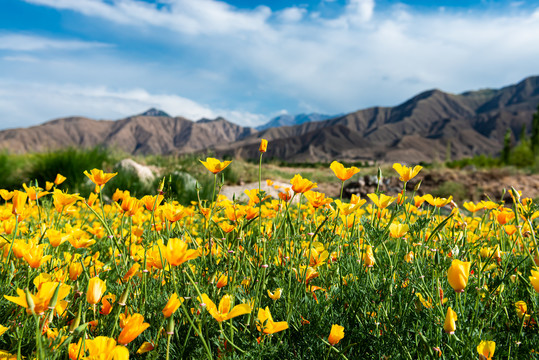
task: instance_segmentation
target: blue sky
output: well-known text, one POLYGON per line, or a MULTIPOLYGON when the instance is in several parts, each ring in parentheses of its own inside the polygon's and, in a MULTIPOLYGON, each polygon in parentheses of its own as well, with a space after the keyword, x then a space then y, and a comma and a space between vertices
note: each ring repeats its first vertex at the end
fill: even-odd
POLYGON ((454 93, 489 87, 496 88, 515 83, 528 76, 539 74, 539 1, 511 1, 465 0, 461 1, 317 0, 292 1, 234 0, 1 0, 0 8, 0 129, 36 125, 54 118, 77 115, 100 119, 118 119, 156 107, 176 116, 183 116, 193 120, 222 116, 241 125, 257 126, 278 115, 317 112, 327 114, 345 113, 372 106, 394 106, 424 90, 435 88, 454 93))

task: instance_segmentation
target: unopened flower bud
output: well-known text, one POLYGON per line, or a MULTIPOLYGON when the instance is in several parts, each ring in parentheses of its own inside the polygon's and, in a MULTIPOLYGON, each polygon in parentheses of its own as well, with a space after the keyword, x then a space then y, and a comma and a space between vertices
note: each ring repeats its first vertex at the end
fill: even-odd
POLYGON ((169 336, 174 334, 174 323, 173 316, 170 316, 168 320, 168 322, 166 332, 169 336))
POLYGON ((31 312, 31 313, 35 315, 35 304, 31 295, 27 287, 25 290, 26 299, 28 307, 28 308, 31 312))
POLYGON ((128 283, 119 300, 118 303, 120 306, 124 306, 126 305, 127 297, 128 297, 130 288, 129 283, 128 283))

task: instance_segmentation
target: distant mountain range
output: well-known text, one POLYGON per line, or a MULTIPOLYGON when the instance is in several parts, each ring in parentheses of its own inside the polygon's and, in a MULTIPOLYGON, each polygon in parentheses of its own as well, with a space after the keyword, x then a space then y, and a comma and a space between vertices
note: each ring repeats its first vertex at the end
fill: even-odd
POLYGON ((278 117, 257 129, 239 126, 222 118, 193 121, 180 117, 171 117, 163 111, 152 109, 138 115, 114 121, 72 117, 56 119, 34 127, 0 131, 0 147, 14 153, 47 151, 67 146, 87 147, 100 146, 115 148, 134 154, 175 154, 210 151, 220 157, 227 155, 232 157, 257 158, 260 139, 267 139, 269 143, 266 158, 277 158, 289 161, 328 162, 335 159, 342 161, 375 160, 379 161, 416 163, 423 161, 443 160, 448 153, 454 159, 480 154, 496 154, 502 149, 505 131, 510 128, 516 140, 524 125, 529 129, 532 117, 539 103, 539 76, 526 78, 517 84, 498 89, 471 91, 456 95, 437 90, 426 91, 395 107, 374 107, 335 117, 317 114, 278 117))
POLYGON ((270 121, 263 125, 256 127, 256 130, 260 131, 265 130, 269 128, 275 127, 300 125, 307 122, 320 121, 332 118, 338 115, 327 115, 315 113, 311 113, 309 114, 301 114, 293 116, 288 114, 284 114, 276 117, 270 120, 270 121))

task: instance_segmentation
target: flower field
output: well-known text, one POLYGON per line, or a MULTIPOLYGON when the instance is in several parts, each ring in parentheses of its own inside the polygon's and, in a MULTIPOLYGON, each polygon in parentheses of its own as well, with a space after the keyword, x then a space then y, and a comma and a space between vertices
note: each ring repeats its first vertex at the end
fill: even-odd
MULTIPOLYGON (((63 175, 45 184, 24 185, 21 191, 0 190, 4 202, 0 208, 1 285, 0 312, 0 359, 228 359, 298 358, 303 359, 410 359, 436 358, 527 359, 539 358, 539 330, 536 318, 539 312, 539 253, 536 236, 539 206, 513 188, 511 205, 494 200, 456 204, 451 199, 417 194, 405 186, 422 168, 394 164, 393 168, 402 181, 402 192, 394 194, 371 193, 367 198, 331 199, 316 191, 317 184, 296 174, 275 199, 256 189, 247 192, 249 203, 240 203, 220 195, 221 173, 231 163, 209 158, 200 163, 214 175, 213 195, 185 205, 168 199, 162 183, 155 193, 138 198, 130 196, 129 189, 117 189, 111 200, 103 196, 103 188, 111 185, 116 174, 94 169, 84 173, 96 187, 88 198, 62 190, 63 175)), ((328 170, 341 186, 360 170, 354 167, 347 168, 335 161, 328 170)), ((263 157, 267 143, 261 142, 259 182, 264 178, 263 157)))

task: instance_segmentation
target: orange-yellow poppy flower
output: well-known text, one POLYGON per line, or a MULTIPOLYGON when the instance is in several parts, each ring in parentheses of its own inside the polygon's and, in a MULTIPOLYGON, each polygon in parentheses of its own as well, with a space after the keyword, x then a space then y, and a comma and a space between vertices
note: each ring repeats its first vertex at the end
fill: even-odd
POLYGON ((448 270, 447 275, 448 281, 451 287, 457 292, 463 292, 467 284, 470 272, 471 262, 465 262, 455 259, 452 263, 448 270))
POLYGON ((344 339, 344 327, 340 325, 334 324, 333 324, 328 338, 328 342, 332 345, 336 345, 343 337, 344 339))
POLYGON ((353 166, 349 168, 345 168, 344 165, 339 162, 335 161, 333 161, 330 166, 330 169, 333 171, 337 178, 344 182, 360 171, 360 169, 354 166, 353 166))
POLYGON ((326 195, 323 193, 315 191, 308 191, 304 193, 304 194, 307 199, 311 205, 315 208, 323 207, 328 204, 329 204, 334 200, 330 198, 326 198, 326 195))
MULTIPOLYGON (((58 286, 60 286, 57 301, 57 310, 61 300, 68 296, 71 289, 70 285, 60 284, 57 282, 43 282, 39 288, 36 294, 29 294, 34 304, 34 310, 36 314, 43 314, 47 311, 50 302, 58 286)), ((6 299, 19 305, 27 309, 27 313, 31 313, 27 300, 26 292, 21 289, 16 289, 18 297, 3 295, 6 299)))
POLYGON ((265 139, 261 139, 261 142, 259 148, 259 152, 261 153, 265 153, 267 150, 268 141, 265 139))
POLYGON ((231 162, 232 161, 224 161, 222 162, 215 158, 211 158, 209 157, 205 160, 207 161, 199 160, 208 170, 214 174, 216 174, 220 172, 226 168, 231 162))
POLYGON ((44 190, 40 188, 35 186, 28 187, 25 183, 23 183, 23 187, 28 195, 29 199, 31 200, 35 200, 40 198, 48 194, 50 193, 47 191, 41 191, 44 190))
POLYGON ((395 199, 395 198, 384 194, 380 194, 379 196, 373 193, 369 193, 371 194, 367 194, 367 195, 379 209, 384 209, 390 205, 395 199))
POLYGON ((59 185, 63 183, 66 179, 66 177, 58 173, 55 178, 54 183, 55 185, 59 185))
POLYGON ((220 322, 231 319, 238 316, 246 314, 251 312, 251 306, 248 304, 244 304, 236 305, 231 310, 231 296, 227 294, 221 299, 219 303, 219 308, 214 303, 206 294, 202 294, 201 298, 198 300, 207 306, 205 307, 212 316, 216 321, 220 322))
POLYGON ((68 208, 79 200, 83 200, 83 198, 79 196, 79 194, 78 193, 74 194, 69 194, 65 193, 58 189, 54 189, 53 196, 53 203, 57 212, 62 212, 63 210, 68 208))
POLYGON ((98 277, 94 277, 89 280, 87 292, 87 302, 91 304, 95 304, 99 303, 106 289, 106 282, 102 280, 98 277))
POLYGON ((103 170, 95 169, 95 168, 90 171, 91 172, 85 171, 84 170, 84 174, 96 185, 96 191, 94 192, 98 193, 107 182, 115 176, 118 174, 116 173, 104 173, 103 170))
POLYGON ((297 174, 291 179, 292 189, 295 193, 304 193, 312 189, 317 187, 317 184, 312 182, 298 174, 297 174))
POLYGON ((477 347, 477 350, 479 354, 483 356, 486 360, 491 360, 493 355, 494 355, 495 349, 495 345, 496 345, 494 341, 484 341, 483 339, 477 347))
POLYGON ((408 232, 409 228, 408 224, 392 223, 389 228, 390 232, 390 236, 394 238, 400 238, 404 236, 408 232))
POLYGON ((108 294, 104 296, 103 295, 101 302, 102 302, 102 306, 100 310, 100 314, 105 315, 109 315, 112 310, 113 305, 111 305, 115 302, 116 298, 117 297, 113 294, 108 294))
POLYGON ((394 162, 393 167, 397 172, 400 176, 400 180, 404 182, 407 182, 416 176, 422 168, 423 167, 418 165, 413 168, 405 166, 399 163, 395 163, 394 162))
POLYGON ((267 290, 268 294, 268 295, 271 299, 275 301, 279 299, 281 299, 280 298, 282 294, 282 290, 283 289, 279 288, 272 292, 269 290, 267 290))
POLYGON ((197 258, 199 255, 199 251, 194 249, 188 249, 188 246, 185 242, 178 238, 170 238, 167 245, 164 249, 164 255, 167 260, 171 266, 178 266, 187 261, 197 258))
POLYGON ((366 267, 373 267, 375 263, 375 260, 373 250, 371 245, 367 245, 364 252, 363 257, 363 261, 366 267))
POLYGON ((123 329, 118 337, 118 343, 124 345, 128 344, 149 327, 150 325, 149 323, 145 323, 143 315, 136 313, 125 319, 123 329))
POLYGON ((173 293, 165 306, 162 311, 165 318, 169 318, 180 306, 183 303, 184 299, 182 298, 178 298, 178 295, 175 293, 173 293))
POLYGON ((445 332, 450 334, 454 334, 456 327, 457 316, 456 312, 451 309, 451 307, 448 307, 444 324, 444 330, 445 332))
POLYGON ((22 192, 17 190, 14 190, 12 198, 12 213, 16 215, 20 214, 24 211, 24 207, 28 198, 28 194, 26 192, 22 192))
POLYGON ((531 270, 531 276, 529 276, 530 282, 537 293, 539 293, 539 271, 535 270, 531 270))
POLYGON ((258 313, 258 320, 257 329, 265 334, 271 334, 288 329, 288 323, 285 321, 278 322, 274 322, 270 311, 268 307, 264 308, 266 309, 259 308, 258 313))

